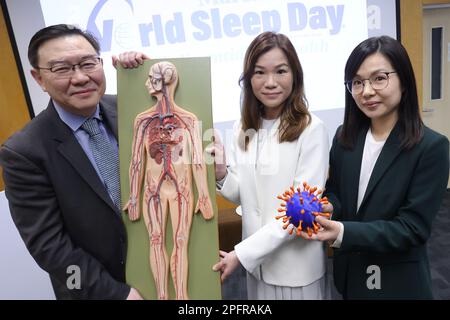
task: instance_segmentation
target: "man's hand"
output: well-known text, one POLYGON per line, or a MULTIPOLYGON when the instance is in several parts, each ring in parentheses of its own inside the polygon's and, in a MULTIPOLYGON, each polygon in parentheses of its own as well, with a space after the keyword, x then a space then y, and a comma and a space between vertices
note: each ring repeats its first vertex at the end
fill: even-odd
POLYGON ((126 300, 144 300, 140 294, 135 288, 131 288, 130 291, 130 292, 126 300))
POLYGON ((240 262, 234 250, 228 253, 220 250, 219 252, 220 254, 220 261, 216 264, 213 267, 213 271, 220 271, 221 273, 221 280, 222 282, 239 266, 240 262))
POLYGON ((127 69, 130 68, 136 68, 144 63, 145 60, 149 60, 151 58, 149 57, 143 53, 131 51, 129 52, 120 53, 118 57, 114 55, 112 57, 112 64, 116 69, 119 63, 123 68, 127 69))

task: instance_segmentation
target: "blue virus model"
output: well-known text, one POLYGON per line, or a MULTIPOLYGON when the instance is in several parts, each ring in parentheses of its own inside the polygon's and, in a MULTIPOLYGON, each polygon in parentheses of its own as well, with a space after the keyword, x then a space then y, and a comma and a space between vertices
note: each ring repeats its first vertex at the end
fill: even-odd
POLYGON ((275 217, 278 219, 283 219, 284 224, 283 229, 287 229, 291 225, 294 227, 289 230, 289 234, 292 234, 296 230, 298 236, 302 230, 306 232, 310 238, 314 232, 316 235, 320 227, 315 220, 316 216, 320 215, 326 217, 330 217, 330 213, 322 213, 322 205, 329 203, 326 197, 320 198, 318 197, 322 194, 322 190, 317 190, 317 187, 310 187, 305 181, 303 184, 303 191, 298 187, 296 192, 293 186, 277 198, 285 202, 281 204, 281 208, 277 211, 286 213, 275 217))

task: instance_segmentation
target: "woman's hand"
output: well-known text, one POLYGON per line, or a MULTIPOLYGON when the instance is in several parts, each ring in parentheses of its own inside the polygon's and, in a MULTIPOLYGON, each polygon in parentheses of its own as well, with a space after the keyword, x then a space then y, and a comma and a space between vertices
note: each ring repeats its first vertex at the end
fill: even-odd
POLYGON ((220 254, 220 261, 216 264, 213 267, 213 271, 220 271, 221 273, 221 281, 223 282, 240 264, 240 262, 234 250, 228 253, 220 250, 219 252, 220 254))
POLYGON ((213 144, 212 146, 209 146, 204 150, 214 158, 215 169, 216 181, 220 181, 226 176, 227 170, 226 157, 224 147, 221 141, 219 133, 214 129, 214 134, 212 138, 213 144))
MULTIPOLYGON (((328 218, 321 216, 316 216, 315 221, 321 226, 317 234, 313 233, 311 237, 303 230, 300 234, 301 237, 306 240, 330 241, 331 243, 335 241, 339 235, 340 229, 340 222, 332 221, 328 218)), ((332 204, 328 202, 328 203, 322 205, 322 213, 329 213, 331 218, 334 208, 332 204)))
POLYGON ((334 209, 333 205, 329 202, 326 204, 322 204, 322 213, 329 213, 331 218, 331 216, 332 216, 334 209))
POLYGON ((315 220, 320 226, 317 234, 313 233, 310 238, 306 232, 302 231, 300 234, 301 237, 306 240, 310 240, 327 241, 334 242, 337 238, 339 234, 340 230, 340 223, 336 221, 333 221, 321 216, 317 216, 315 220))

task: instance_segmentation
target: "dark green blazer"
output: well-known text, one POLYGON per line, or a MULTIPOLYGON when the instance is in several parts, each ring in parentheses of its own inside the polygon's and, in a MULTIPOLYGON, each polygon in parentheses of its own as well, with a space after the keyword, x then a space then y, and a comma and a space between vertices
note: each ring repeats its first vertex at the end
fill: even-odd
POLYGON ((334 207, 333 220, 341 221, 344 226, 343 240, 340 248, 334 250, 334 281, 339 292, 347 299, 432 299, 431 280, 426 249, 426 242, 430 235, 433 218, 437 213, 447 186, 449 170, 449 143, 447 138, 425 127, 423 139, 409 151, 400 149, 399 131, 398 124, 390 134, 373 169, 365 195, 358 211, 357 204, 360 170, 367 128, 360 130, 355 147, 347 150, 338 142, 336 133, 330 153, 330 174, 326 186, 326 195, 334 207), (371 276, 375 275, 370 266, 379 267, 380 288, 369 289, 367 282, 373 284, 371 276))

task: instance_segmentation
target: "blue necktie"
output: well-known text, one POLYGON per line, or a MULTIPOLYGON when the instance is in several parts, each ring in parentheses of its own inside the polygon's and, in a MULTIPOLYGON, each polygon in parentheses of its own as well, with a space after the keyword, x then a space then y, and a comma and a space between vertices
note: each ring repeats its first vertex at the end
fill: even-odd
POLYGON ((102 133, 98 124, 97 119, 94 118, 90 118, 83 123, 81 127, 89 134, 89 144, 99 170, 111 198, 118 209, 121 210, 120 197, 119 164, 118 154, 113 148, 107 136, 102 133))

